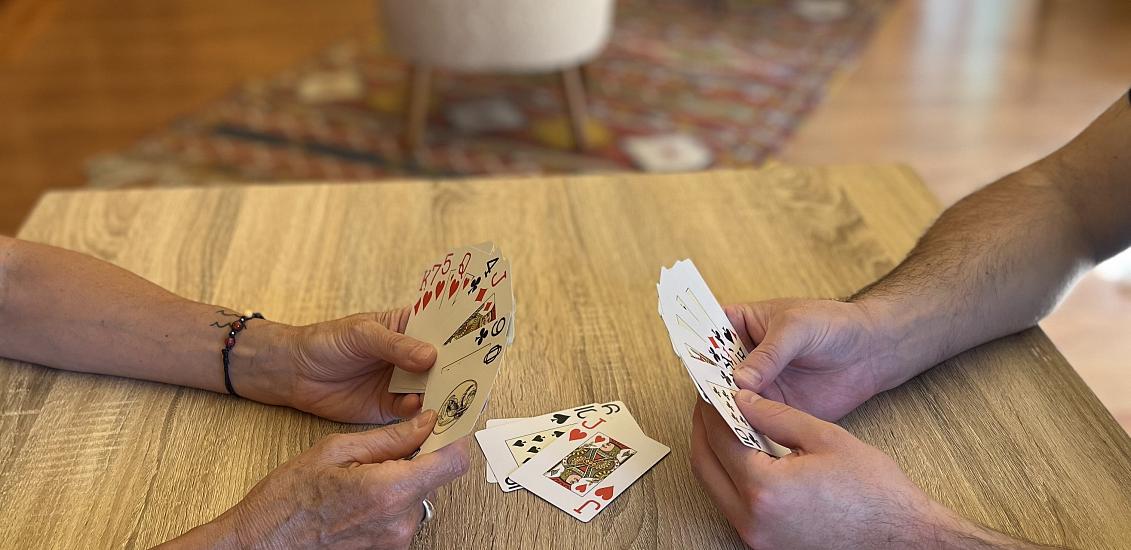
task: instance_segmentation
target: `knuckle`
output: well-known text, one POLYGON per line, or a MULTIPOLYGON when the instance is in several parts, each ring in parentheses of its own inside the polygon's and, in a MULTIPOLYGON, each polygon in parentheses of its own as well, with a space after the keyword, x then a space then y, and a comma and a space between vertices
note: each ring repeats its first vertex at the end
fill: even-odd
POLYGON ((355 318, 349 327, 352 336, 360 341, 364 341, 375 336, 379 337, 382 325, 371 319, 364 317, 355 318))

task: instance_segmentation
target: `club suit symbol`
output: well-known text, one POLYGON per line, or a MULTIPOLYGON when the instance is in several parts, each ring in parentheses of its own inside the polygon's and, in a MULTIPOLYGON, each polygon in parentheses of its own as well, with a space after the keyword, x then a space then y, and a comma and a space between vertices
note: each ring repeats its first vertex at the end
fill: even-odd
POLYGON ((444 401, 440 408, 436 425, 433 433, 437 435, 441 434, 453 425, 466 413, 473 403, 477 390, 477 383, 473 380, 465 380, 456 386, 444 401))

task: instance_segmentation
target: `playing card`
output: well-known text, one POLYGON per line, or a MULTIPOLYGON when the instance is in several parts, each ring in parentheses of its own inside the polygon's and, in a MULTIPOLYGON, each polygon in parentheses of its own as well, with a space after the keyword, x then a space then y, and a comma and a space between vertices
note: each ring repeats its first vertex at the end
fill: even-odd
POLYGON ((583 522, 588 522, 670 452, 671 449, 645 436, 629 415, 589 417, 572 427, 547 448, 511 474, 510 478, 538 496, 583 522))
MULTIPOLYGON (((492 419, 485 421, 486 429, 490 429, 496 427, 528 419, 525 416, 520 418, 492 419)), ((485 469, 486 479, 487 483, 492 484, 496 484, 498 481, 494 473, 489 464, 485 469)))
POLYGON ((492 426, 488 420, 488 428, 476 433, 476 439, 488 463, 489 468, 499 480, 499 486, 505 493, 522 488, 507 476, 548 446, 561 435, 562 430, 573 427, 588 418, 597 416, 612 417, 629 414, 623 403, 618 401, 606 403, 594 403, 550 413, 499 426, 492 426))

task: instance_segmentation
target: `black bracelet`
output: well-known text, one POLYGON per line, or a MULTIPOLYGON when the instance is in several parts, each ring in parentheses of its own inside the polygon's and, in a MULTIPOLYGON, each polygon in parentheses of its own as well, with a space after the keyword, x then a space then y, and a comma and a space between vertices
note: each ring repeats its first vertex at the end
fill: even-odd
POLYGON ((264 319, 263 315, 255 311, 248 316, 242 316, 237 320, 230 323, 228 327, 229 332, 225 341, 225 345, 222 351, 224 379, 226 389, 229 394, 239 397, 234 388, 231 382, 230 375, 230 353, 236 343, 236 335, 245 329, 249 320, 254 319, 264 319))

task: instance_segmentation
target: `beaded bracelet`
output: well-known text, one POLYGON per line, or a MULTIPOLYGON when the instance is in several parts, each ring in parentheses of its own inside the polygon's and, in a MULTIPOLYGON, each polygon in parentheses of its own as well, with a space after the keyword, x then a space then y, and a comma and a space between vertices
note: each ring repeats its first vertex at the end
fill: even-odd
POLYGON ((249 320, 254 319, 264 319, 263 315, 258 312, 254 312, 247 316, 241 316, 238 320, 234 321, 229 324, 229 332, 225 341, 225 345, 222 351, 224 379, 226 389, 229 394, 239 397, 234 388, 231 382, 230 375, 230 353, 236 343, 236 335, 245 329, 249 320))

